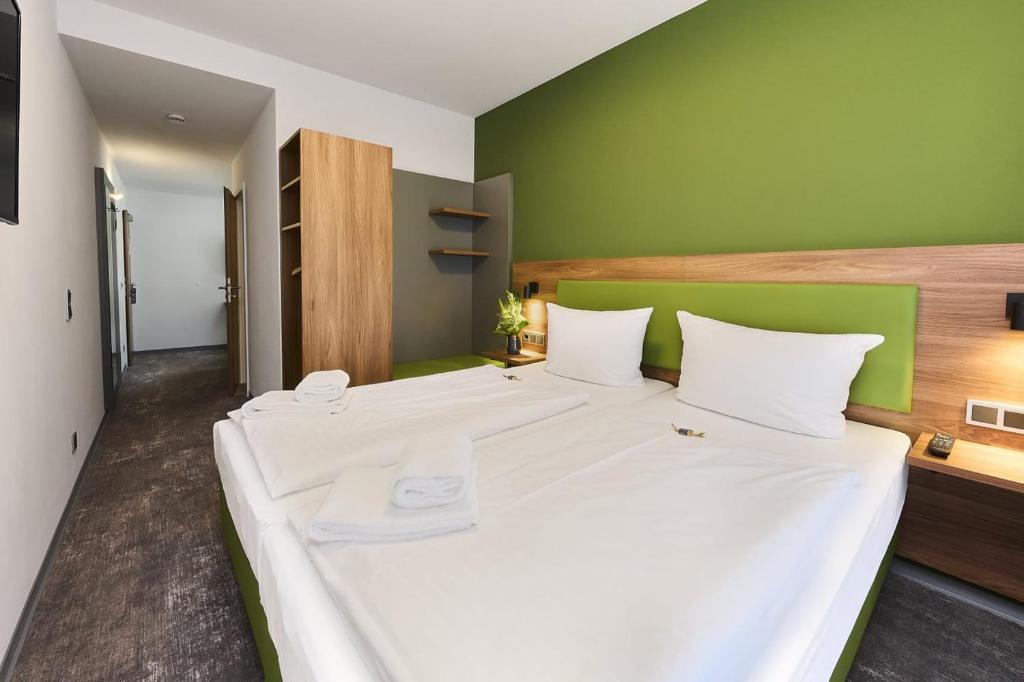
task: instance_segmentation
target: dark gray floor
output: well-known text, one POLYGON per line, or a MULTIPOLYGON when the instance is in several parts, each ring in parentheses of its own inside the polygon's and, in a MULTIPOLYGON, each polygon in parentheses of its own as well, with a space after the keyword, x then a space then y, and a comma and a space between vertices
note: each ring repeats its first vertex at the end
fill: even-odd
MULTIPOLYGON (((124 381, 118 403, 83 480, 82 492, 31 626, 14 677, 20 681, 77 680, 260 680, 258 658, 222 539, 217 512, 217 474, 212 455, 211 425, 239 402, 226 396, 224 351, 198 350, 140 355, 124 381)), ((902 575, 890 574, 849 678, 853 681, 1024 681, 1024 626, 926 587, 902 575)))
POLYGON ((1011 682, 1024 680, 1024 624, 962 601, 896 572, 890 572, 848 679, 853 682, 888 680, 932 682, 968 681, 977 682, 1011 682))
POLYGON ((212 453, 212 424, 241 401, 226 396, 226 353, 220 349, 139 354, 125 377, 117 403, 84 475, 79 497, 16 666, 15 681, 261 680, 258 658, 222 538, 218 513, 218 477, 212 453))

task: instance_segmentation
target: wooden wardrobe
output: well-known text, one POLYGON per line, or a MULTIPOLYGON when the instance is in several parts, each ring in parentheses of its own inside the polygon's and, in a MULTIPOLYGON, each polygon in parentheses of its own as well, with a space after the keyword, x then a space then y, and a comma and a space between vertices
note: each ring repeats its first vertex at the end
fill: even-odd
POLYGON ((310 371, 341 368, 350 374, 352 386, 389 380, 392 373, 392 149, 387 147, 301 128, 279 150, 280 187, 283 387, 292 388, 310 371))

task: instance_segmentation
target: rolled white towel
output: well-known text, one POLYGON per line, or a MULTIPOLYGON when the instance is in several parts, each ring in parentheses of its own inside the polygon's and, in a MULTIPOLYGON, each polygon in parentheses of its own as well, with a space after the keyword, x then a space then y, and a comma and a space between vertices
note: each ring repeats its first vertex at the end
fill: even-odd
POLYGON ((349 383, 350 379, 349 375, 343 370, 329 370, 327 371, 314 371, 307 375, 295 388, 295 400, 301 403, 324 403, 338 400, 343 394, 349 383))
POLYGON ((282 391, 269 391, 246 402, 239 410, 227 414, 237 422, 240 418, 249 419, 261 419, 277 417, 312 416, 324 416, 343 412, 344 406, 338 403, 301 403, 297 402, 293 391, 282 391))
POLYGON ((307 538, 316 542, 381 543, 415 540, 468 529, 476 525, 478 518, 478 506, 475 482, 471 482, 465 495, 456 503, 428 509, 406 509, 392 505, 388 488, 393 473, 392 468, 350 468, 343 471, 332 486, 326 498, 313 515, 306 529, 307 538))
POLYGON ((390 487, 392 502, 397 506, 410 509, 425 509, 455 503, 464 497, 476 472, 472 456, 473 441, 464 434, 447 431, 440 431, 415 437, 406 444, 402 452, 402 457, 393 474, 390 487))

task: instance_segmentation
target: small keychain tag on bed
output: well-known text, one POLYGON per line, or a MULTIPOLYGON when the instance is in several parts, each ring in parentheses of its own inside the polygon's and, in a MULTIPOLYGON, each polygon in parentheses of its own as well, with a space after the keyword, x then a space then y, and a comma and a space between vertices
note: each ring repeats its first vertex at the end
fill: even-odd
POLYGON ((684 436, 689 437, 694 437, 701 438, 705 437, 705 432, 701 431, 696 431, 692 429, 680 427, 679 428, 676 424, 672 423, 672 429, 677 433, 684 436))
POLYGON ((518 376, 514 375, 510 375, 506 374, 508 375, 503 375, 507 380, 514 381, 519 381, 521 380, 518 376))

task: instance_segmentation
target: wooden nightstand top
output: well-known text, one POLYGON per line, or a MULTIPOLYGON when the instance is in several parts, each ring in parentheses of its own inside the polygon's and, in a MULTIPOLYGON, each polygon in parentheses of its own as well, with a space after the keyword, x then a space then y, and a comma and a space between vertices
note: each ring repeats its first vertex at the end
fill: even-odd
POLYGON ((938 458, 927 453, 927 446, 933 433, 922 433, 909 453, 909 465, 998 487, 1015 492, 1024 494, 1024 452, 993 446, 978 444, 958 439, 948 459, 938 458))
POLYGON ((484 357, 503 362, 509 367, 521 366, 543 361, 547 358, 545 354, 533 351, 523 350, 520 355, 511 355, 503 350, 485 351, 478 354, 484 357))

